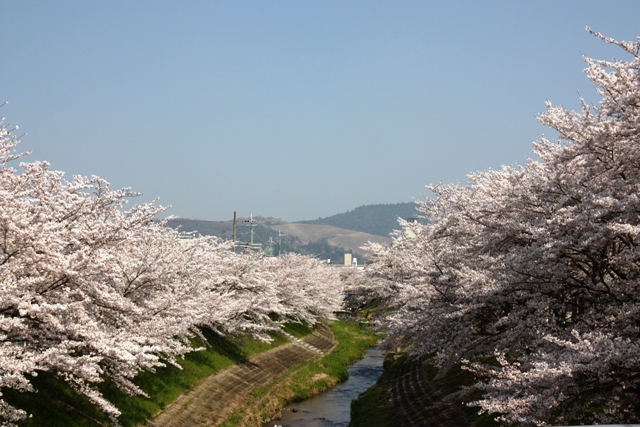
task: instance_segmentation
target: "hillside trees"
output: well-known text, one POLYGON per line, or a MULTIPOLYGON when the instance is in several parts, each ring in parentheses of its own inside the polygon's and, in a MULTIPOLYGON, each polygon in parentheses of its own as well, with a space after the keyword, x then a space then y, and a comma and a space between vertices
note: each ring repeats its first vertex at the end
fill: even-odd
POLYGON ((376 261, 368 274, 376 290, 397 310, 387 319, 391 328, 387 346, 407 346, 414 355, 434 354, 443 371, 462 361, 481 378, 477 386, 486 392, 475 404, 509 424, 538 425, 552 418, 556 424, 574 421, 637 421, 640 389, 639 315, 640 305, 639 268, 640 214, 640 38, 634 43, 618 42, 594 33, 598 37, 623 49, 632 60, 612 62, 587 59, 586 73, 601 95, 600 105, 589 107, 583 102, 581 113, 548 104, 539 120, 559 133, 559 141, 540 139, 532 149, 539 160, 530 160, 523 166, 470 174, 468 185, 439 185, 430 187, 437 197, 417 206, 429 223, 404 223, 390 247, 373 246, 376 261), (482 364, 492 358, 496 363, 482 364))
MULTIPOLYGON (((263 340, 285 320, 315 322, 315 316, 328 316, 339 307, 340 282, 331 269, 301 256, 295 263, 267 260, 256 254, 235 254, 227 243, 214 238, 179 239, 179 234, 154 218, 164 209, 152 203, 124 209, 127 199, 132 193, 127 189, 114 191, 100 178, 75 176, 68 182, 61 172, 51 171, 47 162, 23 163, 16 169, 9 164, 24 155, 14 154, 17 140, 2 123, 0 130, 0 392, 7 388, 28 392, 34 391, 29 379, 43 371, 52 372, 95 403, 117 423, 118 409, 103 397, 95 385, 108 379, 127 394, 145 394, 131 380, 142 370, 151 371, 168 363, 176 364, 179 357, 193 350, 193 339, 199 337, 206 346, 199 327, 209 327, 223 334, 247 333, 263 340)), ((9 426, 27 415, 24 410, 10 406, 0 395, 0 424, 9 426)))

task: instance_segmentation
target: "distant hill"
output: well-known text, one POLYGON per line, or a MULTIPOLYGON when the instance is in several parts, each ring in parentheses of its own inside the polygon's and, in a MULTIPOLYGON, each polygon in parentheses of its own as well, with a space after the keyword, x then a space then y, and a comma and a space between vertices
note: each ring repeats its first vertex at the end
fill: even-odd
POLYGON ((365 233, 381 236, 387 236, 394 230, 399 228, 397 221, 398 217, 405 219, 417 216, 416 208, 416 204, 412 202, 407 203, 366 205, 355 208, 354 210, 324 218, 319 218, 315 220, 301 221, 297 223, 302 224, 317 224, 328 225, 344 229, 358 231, 365 233))
MULTIPOLYGON (((342 264, 346 253, 350 253, 357 257, 359 262, 364 262, 367 258, 367 253, 360 248, 369 241, 383 244, 391 242, 391 238, 320 224, 288 223, 278 219, 253 216, 255 223, 253 241, 259 244, 266 253, 275 255, 282 253, 291 252, 315 256, 321 259, 331 259, 332 263, 342 264)), ((226 240, 231 240, 233 235, 233 221, 210 221, 179 218, 175 218, 167 221, 168 226, 186 232, 196 232, 202 235, 219 237, 226 240)), ((238 218, 236 224, 236 242, 248 242, 250 238, 250 231, 247 222, 248 218, 238 218)))
POLYGON ((307 248, 308 254, 316 255, 321 258, 330 258, 335 263, 342 263, 344 258, 344 253, 351 253, 361 260, 366 259, 368 254, 360 248, 370 242, 386 244, 391 242, 391 238, 320 224, 284 223, 279 225, 272 225, 271 228, 287 235, 298 241, 302 248, 307 248), (323 248, 327 249, 334 248, 325 254, 316 252, 316 250, 323 248))
MULTIPOLYGON (((368 254, 360 248, 369 241, 382 244, 390 242, 389 234, 398 227, 397 218, 407 219, 418 215, 415 203, 406 203, 365 205, 344 213, 314 220, 289 223, 276 218, 253 216, 255 223, 253 241, 259 244, 266 253, 275 255, 279 253, 292 252, 313 255, 321 259, 331 259, 333 263, 343 263, 344 253, 350 253, 362 261, 366 260, 368 254)), ((197 232, 202 235, 219 237, 226 240, 231 240, 233 236, 233 221, 210 221, 180 218, 175 218, 168 221, 167 226, 186 232, 197 232)), ((247 242, 251 239, 247 218, 237 218, 236 241, 247 242)))

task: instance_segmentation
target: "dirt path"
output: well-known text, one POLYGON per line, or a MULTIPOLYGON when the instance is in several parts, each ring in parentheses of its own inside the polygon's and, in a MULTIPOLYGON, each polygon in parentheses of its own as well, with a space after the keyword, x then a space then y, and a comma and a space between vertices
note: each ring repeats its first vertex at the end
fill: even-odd
POLYGON ((194 389, 180 397, 152 420, 148 425, 154 427, 191 427, 199 425, 216 425, 230 415, 241 406, 253 389, 267 385, 288 369, 302 362, 321 356, 323 352, 331 350, 335 344, 335 339, 330 329, 319 323, 313 333, 302 339, 286 344, 256 355, 250 358, 249 362, 233 366, 204 380, 194 389))

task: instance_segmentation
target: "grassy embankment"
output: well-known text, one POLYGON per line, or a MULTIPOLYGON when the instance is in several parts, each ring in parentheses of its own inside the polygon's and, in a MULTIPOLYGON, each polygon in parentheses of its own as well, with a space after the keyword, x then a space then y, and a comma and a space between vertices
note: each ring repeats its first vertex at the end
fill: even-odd
POLYGON ((259 426, 279 415, 282 407, 294 402, 302 401, 334 387, 338 383, 348 378, 347 367, 362 357, 363 350, 376 344, 378 338, 374 333, 361 327, 360 323, 334 321, 330 326, 338 343, 331 353, 318 360, 304 362, 288 371, 269 386, 256 388, 251 393, 251 397, 241 410, 231 416, 221 427, 259 426))
MULTIPOLYGON (((231 365, 247 361, 250 356, 290 342, 280 334, 273 334, 271 343, 266 343, 246 338, 222 337, 209 330, 202 331, 210 345, 207 349, 187 354, 184 360, 179 360, 182 370, 172 366, 157 369, 156 373, 142 372, 133 380, 150 398, 138 396, 131 397, 124 394, 111 384, 107 383, 101 385, 100 389, 108 400, 114 403, 122 413, 119 420, 123 427, 132 427, 144 422, 184 392, 194 387, 203 379, 231 365)), ((85 398, 75 392, 53 375, 48 373, 40 373, 32 381, 38 393, 21 393, 11 390, 2 390, 3 398, 18 407, 25 410, 33 416, 19 423, 20 427, 91 427, 111 425, 107 417, 94 405, 85 398)), ((303 325, 289 323, 284 330, 295 336, 301 337, 310 333, 311 329, 303 325)))

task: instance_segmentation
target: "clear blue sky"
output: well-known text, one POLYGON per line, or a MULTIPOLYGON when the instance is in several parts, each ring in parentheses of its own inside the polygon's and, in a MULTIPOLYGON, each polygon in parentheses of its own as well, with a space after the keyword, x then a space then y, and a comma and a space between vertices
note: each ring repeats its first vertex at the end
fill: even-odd
POLYGON ((0 102, 9 101, 0 114, 26 134, 19 147, 33 150, 30 160, 48 160, 55 169, 71 174, 97 175, 112 183, 113 188, 129 187, 144 194, 137 202, 158 198, 161 205, 172 205, 167 213, 188 218, 223 220, 252 213, 293 221, 328 216, 366 204, 393 203, 426 197, 426 183, 463 182, 468 172, 522 163, 530 156, 531 142, 548 131, 534 120, 547 100, 577 109, 579 93, 592 102, 598 99, 584 73, 582 54, 603 59, 624 58, 623 52, 592 37, 585 30, 585 25, 617 39, 634 40, 640 32, 640 1, 378 1, 60 1, 0 0, 0 102))

